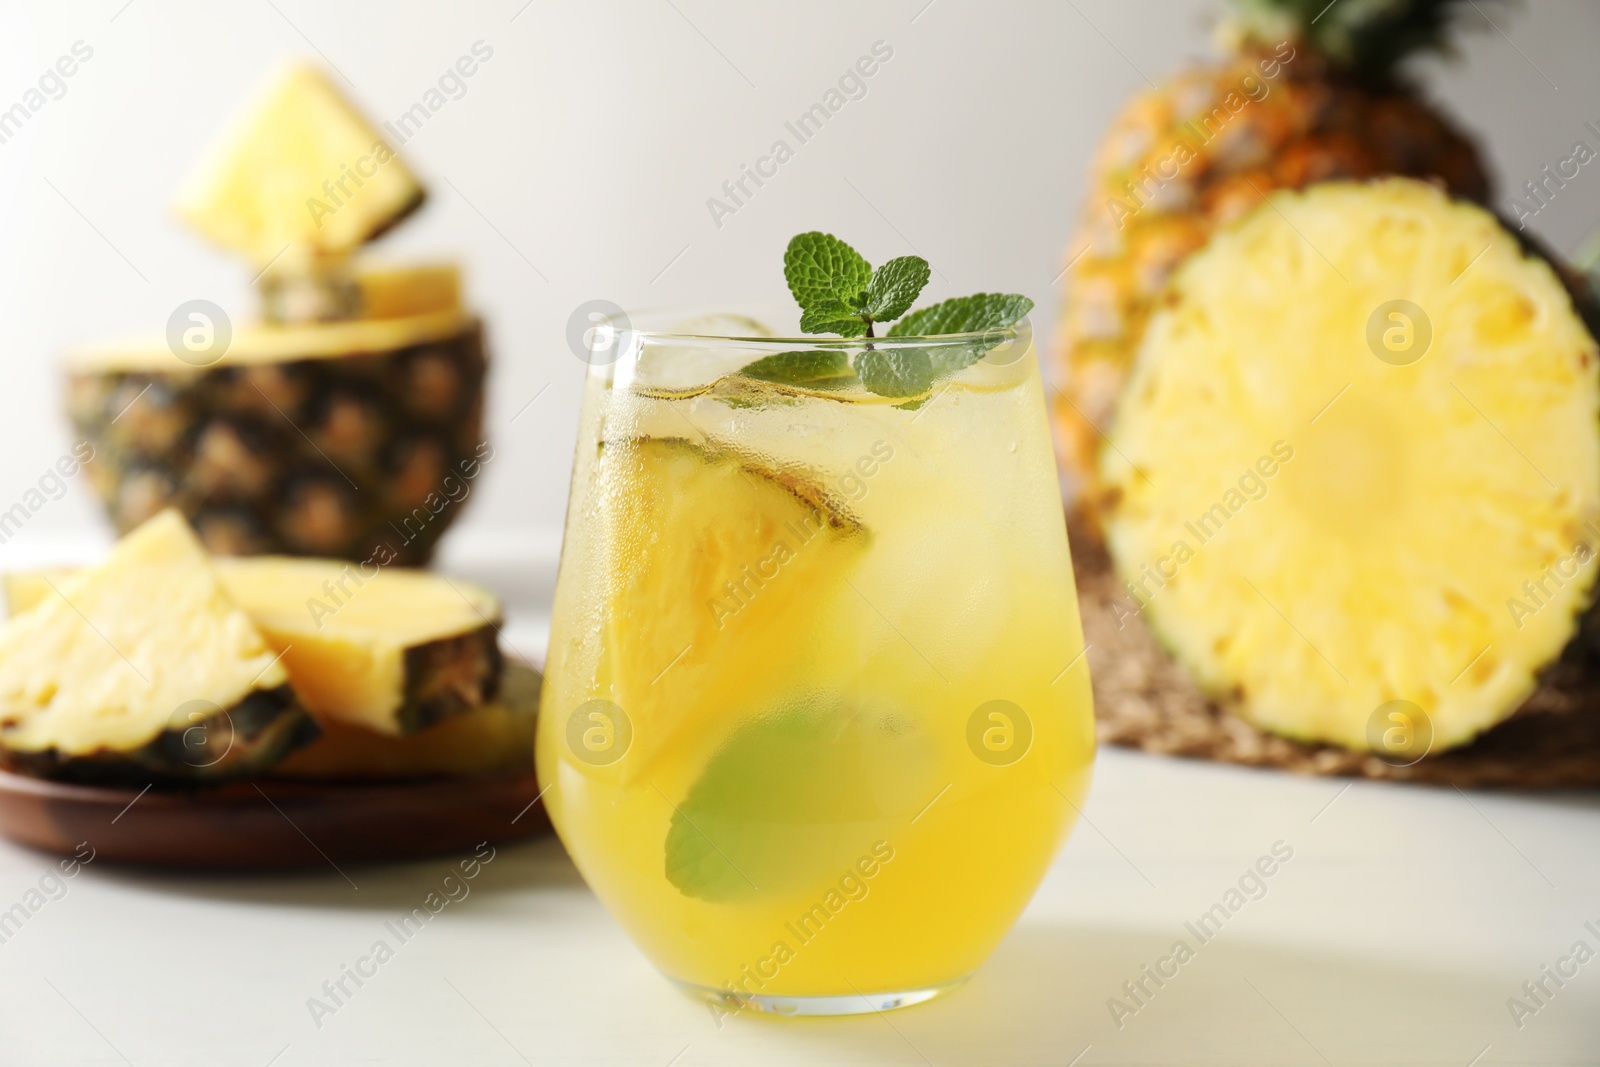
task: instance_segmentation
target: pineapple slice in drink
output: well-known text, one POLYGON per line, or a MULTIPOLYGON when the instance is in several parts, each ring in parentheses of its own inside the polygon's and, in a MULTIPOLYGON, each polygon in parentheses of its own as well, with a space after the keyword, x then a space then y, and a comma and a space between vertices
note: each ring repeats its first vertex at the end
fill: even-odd
POLYGON ((1566 645, 1591 599, 1600 499, 1600 395, 1595 344, 1548 263, 1529 256, 1489 214, 1415 180, 1391 179, 1368 184, 1340 183, 1275 196, 1180 267, 1142 346, 1101 471, 1113 491, 1107 538, 1129 600, 1205 690, 1259 727, 1292 737, 1362 749, 1379 747, 1383 733, 1370 727, 1380 706, 1402 699, 1423 710, 1435 750, 1462 743, 1511 714, 1566 645))
MULTIPOLYGON (((592 499, 604 512, 589 543, 574 550, 601 553, 588 569, 606 576, 601 610, 594 625, 604 633, 589 672, 593 688, 577 698, 601 697, 622 708, 632 726, 631 755, 618 769, 629 778, 647 775, 654 757, 678 735, 712 740, 724 733, 705 725, 755 713, 778 697, 796 664, 803 660, 828 598, 823 591, 840 584, 867 541, 867 533, 843 507, 806 475, 776 470, 686 439, 644 437, 605 441, 594 464, 592 499)), ((581 652, 553 647, 552 660, 581 652)), ((570 716, 573 707, 554 707, 551 714, 570 716)))

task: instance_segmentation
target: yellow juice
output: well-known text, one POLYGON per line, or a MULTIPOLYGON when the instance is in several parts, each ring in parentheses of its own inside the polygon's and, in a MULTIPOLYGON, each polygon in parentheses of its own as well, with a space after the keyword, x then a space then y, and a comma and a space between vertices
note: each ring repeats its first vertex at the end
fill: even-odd
POLYGON ((541 714, 537 761, 553 822, 589 884, 662 972, 729 1004, 783 1010, 786 998, 922 997, 967 977, 994 948, 1025 906, 1074 821, 1094 752, 1091 694, 1035 354, 1024 327, 1005 358, 981 361, 944 379, 917 405, 856 391, 788 389, 731 375, 750 353, 644 352, 590 378, 584 406, 541 714))

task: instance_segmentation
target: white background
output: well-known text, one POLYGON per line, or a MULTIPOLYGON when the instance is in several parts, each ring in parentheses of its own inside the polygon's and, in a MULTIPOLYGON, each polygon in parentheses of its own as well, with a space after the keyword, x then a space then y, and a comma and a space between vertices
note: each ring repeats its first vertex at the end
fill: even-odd
MULTIPOLYGON (((425 211, 378 246, 386 257, 458 256, 467 266, 471 299, 487 315, 495 363, 489 425, 501 453, 458 529, 452 561, 472 545, 546 553, 560 536, 582 368, 564 343, 566 319, 578 303, 601 296, 628 307, 782 298, 781 250, 790 234, 815 227, 838 232, 875 261, 917 250, 937 267, 930 299, 996 287, 1032 295, 1044 344, 1053 336, 1057 275, 1079 205, 1088 155, 1110 116, 1134 89, 1210 52, 1206 16, 1221 0, 933 0, 815 0, 802 4, 721 0, 499 0, 477 3, 118 0, 47 4, 0 0, 0 108, 12 103, 80 38, 95 55, 0 153, 0 324, 0 505, 15 502, 69 443, 60 394, 59 354, 83 340, 160 331, 176 304, 205 296, 244 318, 255 308, 245 268, 179 226, 167 209, 173 189, 242 98, 279 59, 320 54, 341 72, 358 104, 378 120, 400 116, 478 39, 495 55, 402 151, 433 192, 425 211), (734 216, 715 227, 705 201, 785 132, 878 39, 895 49, 861 100, 851 102, 734 216)), ((1535 0, 1509 8, 1479 0, 1504 35, 1466 6, 1461 62, 1424 64, 1429 91, 1482 138, 1505 194, 1567 154, 1587 119, 1600 122, 1600 7, 1591 0, 1535 0)), ((0 559, 49 552, 105 527, 83 484, 36 516, 0 559)), ((1533 223, 1559 250, 1571 250, 1600 218, 1600 166, 1589 166, 1533 223)))

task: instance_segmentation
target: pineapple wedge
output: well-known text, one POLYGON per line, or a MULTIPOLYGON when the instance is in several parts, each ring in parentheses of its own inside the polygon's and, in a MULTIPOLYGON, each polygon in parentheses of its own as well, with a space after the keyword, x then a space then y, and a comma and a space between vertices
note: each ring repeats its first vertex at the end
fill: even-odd
MULTIPOLYGON (((362 566, 336 561, 273 557, 219 558, 212 565, 223 587, 277 652, 302 703, 323 723, 337 722, 392 737, 412 733, 450 716, 474 709, 495 697, 503 664, 496 637, 503 613, 496 596, 476 586, 415 570, 389 567, 364 576, 362 566)), ((69 579, 70 571, 9 574, 3 584, 9 611, 15 616, 50 598, 52 584, 69 579)))
POLYGON ((598 642, 590 630, 552 638, 546 706, 562 717, 597 694, 621 706, 631 718, 632 740, 624 773, 645 781, 660 753, 715 733, 702 729, 706 723, 724 722, 749 707, 778 703, 795 661, 816 653, 811 643, 791 637, 823 629, 816 586, 827 582, 845 591, 843 577, 871 536, 842 503, 801 471, 774 470, 758 460, 681 438, 636 437, 605 441, 583 476, 596 486, 598 536, 580 538, 563 548, 591 580, 566 583, 559 589, 605 588, 604 602, 572 607, 608 635, 598 642))
POLYGON ((28 773, 93 781, 216 780, 258 770, 317 734, 315 725, 293 696, 286 670, 250 619, 227 597, 198 541, 178 513, 167 510, 125 537, 101 565, 47 585, 44 600, 0 627, 0 762, 28 773))
POLYGON ((503 613, 497 598, 479 587, 417 570, 386 568, 364 578, 361 566, 331 561, 268 557, 218 561, 223 583, 256 622, 271 644, 282 649, 291 681, 308 708, 320 719, 331 719, 392 736, 408 734, 493 699, 497 691, 503 662, 496 640, 503 613))
POLYGON ((533 768, 533 749, 542 677, 533 668, 514 663, 507 665, 497 699, 404 737, 393 737, 336 721, 324 721, 322 735, 272 768, 273 776, 322 779, 398 780, 443 776, 464 776, 525 771, 533 768))
POLYGON ((1334 184, 1274 196, 1179 268, 1143 343, 1100 469, 1112 491, 1108 543, 1128 597, 1119 615, 1141 615, 1206 692, 1261 728, 1294 738, 1373 750, 1389 743, 1372 725, 1385 702, 1403 699, 1423 709, 1436 750, 1460 744, 1513 713, 1570 640, 1592 598, 1600 511, 1600 385, 1596 346, 1548 262, 1526 255, 1515 237, 1486 212, 1412 179, 1334 184))
POLYGON ((323 71, 309 65, 293 64, 271 79, 216 142, 182 187, 174 204, 179 215, 216 244, 244 254, 258 266, 269 264, 290 248, 290 262, 346 254, 399 222, 423 203, 425 191, 383 138, 351 105, 323 71))

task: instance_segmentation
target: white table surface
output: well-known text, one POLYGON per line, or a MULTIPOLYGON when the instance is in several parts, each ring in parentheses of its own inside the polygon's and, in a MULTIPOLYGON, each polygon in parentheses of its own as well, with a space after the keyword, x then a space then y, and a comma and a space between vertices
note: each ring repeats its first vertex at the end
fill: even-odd
MULTIPOLYGON (((715 1064, 1038 1064, 1489 1065, 1600 1064, 1600 956, 1588 962, 1518 1029, 1506 1003, 1581 940, 1599 954, 1600 873, 1600 794, 1537 796, 1311 779, 1112 751, 1102 752, 1082 820, 1019 924, 973 981, 951 997, 888 1015, 813 1021, 742 1016, 721 1021, 658 976, 587 890, 554 837, 500 849, 460 902, 449 905, 318 1027, 306 1002, 381 939, 398 944, 384 924, 422 903, 453 860, 266 877, 171 875, 89 864, 0 948, 0 1063, 293 1067, 312 1064, 634 1064, 657 1067, 715 1064), (1204 946, 1185 930, 1280 840, 1294 857, 1204 946), (1120 1030, 1106 1003, 1181 937, 1198 951, 1120 1030)), ((0 842, 0 912, 24 898, 54 859, 0 842)), ((507 629, 510 645, 534 652, 546 630, 536 614, 507 629)), ((537 604, 548 583, 536 579, 518 592, 537 604)))
MULTIPOLYGON (((723 1021, 661 980, 594 900, 554 839, 500 849, 461 902, 450 904, 318 1028, 305 1002, 381 938, 398 945, 383 923, 420 904, 451 866, 447 859, 383 868, 330 869, 283 877, 168 876, 90 864, 0 949, 0 1063, 177 1065, 422 1064, 1054 1064, 1600 1064, 1600 959, 1591 961, 1518 1031, 1504 1002, 1580 939, 1600 948, 1583 921, 1600 922, 1600 798, 1481 795, 1363 783, 1350 785, 1111 752, 1103 753, 1085 816, 1020 923, 974 980, 950 998, 882 1017, 795 1021, 741 1016, 723 1021), (1294 847, 1294 858, 1119 1031, 1105 1002, 1186 933, 1185 928, 1278 839, 1294 847)), ((18 901, 52 863, 46 856, 0 844, 0 905, 18 901)))

